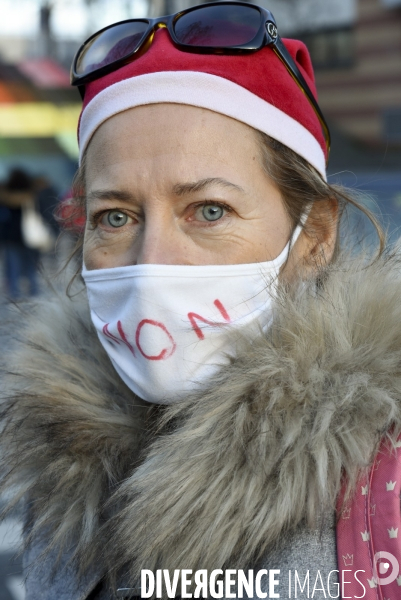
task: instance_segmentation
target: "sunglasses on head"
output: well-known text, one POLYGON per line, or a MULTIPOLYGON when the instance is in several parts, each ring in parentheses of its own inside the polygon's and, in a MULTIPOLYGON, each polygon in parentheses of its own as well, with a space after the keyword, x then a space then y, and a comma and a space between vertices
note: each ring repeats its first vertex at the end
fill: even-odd
POLYGON ((305 79, 278 34, 276 22, 271 12, 259 6, 242 2, 213 2, 208 4, 198 5, 175 14, 154 19, 132 19, 119 22, 106 27, 89 37, 79 49, 73 61, 71 72, 71 84, 78 87, 83 97, 85 84, 116 70, 144 53, 149 48, 156 30, 160 28, 167 28, 173 42, 180 50, 194 53, 217 54, 241 54, 252 53, 269 45, 310 102, 320 122, 325 137, 328 154, 330 149, 330 133, 323 115, 305 79))

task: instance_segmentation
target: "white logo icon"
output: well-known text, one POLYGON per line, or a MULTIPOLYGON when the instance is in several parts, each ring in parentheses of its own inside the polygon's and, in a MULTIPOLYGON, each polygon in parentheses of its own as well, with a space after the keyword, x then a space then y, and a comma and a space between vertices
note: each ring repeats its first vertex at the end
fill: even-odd
POLYGON ((381 585, 386 585, 391 583, 397 579, 399 574, 400 567, 398 562, 394 555, 385 551, 381 551, 376 553, 374 557, 373 574, 374 575, 373 580, 377 583, 381 585), (380 575, 385 575, 389 570, 391 564, 392 569, 390 574, 381 578, 380 575), (379 570, 380 576, 378 573, 379 570))
POLYGON ((388 563, 380 563, 379 566, 379 570, 380 574, 383 574, 387 572, 390 566, 390 564, 388 563))

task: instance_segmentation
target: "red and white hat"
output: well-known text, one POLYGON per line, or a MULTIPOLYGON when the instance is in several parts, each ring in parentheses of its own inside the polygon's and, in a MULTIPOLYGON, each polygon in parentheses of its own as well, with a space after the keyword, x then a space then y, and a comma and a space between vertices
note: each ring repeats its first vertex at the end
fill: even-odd
MULTIPOLYGON (((309 101, 270 47, 266 47, 254 53, 241 55, 222 55, 189 53, 176 49, 165 28, 156 31, 152 44, 144 54, 125 66, 86 85, 84 102, 79 125, 79 141, 81 158, 96 129, 106 120, 116 114, 136 106, 158 103, 177 103, 201 107, 229 116, 267 134, 293 150, 308 161, 324 178, 327 154, 324 136, 318 119, 309 101)), ((316 92, 313 70, 309 54, 304 44, 300 41, 287 39, 283 41, 315 96, 316 92)))

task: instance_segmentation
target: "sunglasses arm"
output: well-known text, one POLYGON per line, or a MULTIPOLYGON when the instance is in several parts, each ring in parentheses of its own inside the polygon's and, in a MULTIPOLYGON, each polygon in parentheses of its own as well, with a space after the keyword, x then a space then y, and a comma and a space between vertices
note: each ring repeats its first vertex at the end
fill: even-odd
POLYGON ((85 85, 83 84, 79 85, 77 85, 77 89, 78 89, 82 102, 84 100, 85 92, 85 85))
POLYGON ((329 155, 331 143, 331 137, 329 129, 324 117, 305 79, 292 58, 284 44, 278 35, 275 43, 272 45, 272 49, 284 65, 289 73, 305 95, 312 106, 318 118, 322 128, 326 142, 327 151, 327 155, 329 155))

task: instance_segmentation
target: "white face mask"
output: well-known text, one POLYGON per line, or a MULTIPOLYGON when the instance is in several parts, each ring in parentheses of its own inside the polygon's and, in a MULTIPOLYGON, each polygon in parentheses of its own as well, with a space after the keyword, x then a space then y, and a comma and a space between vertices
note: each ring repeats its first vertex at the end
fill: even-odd
MULTIPOLYGON (((88 271, 84 266, 82 274, 86 284, 92 320, 100 340, 117 372, 128 387, 143 399, 153 403, 169 404, 205 385, 212 376, 236 354, 233 332, 238 332, 249 339, 253 339, 269 326, 271 318, 271 306, 280 269, 288 258, 289 243, 275 260, 254 264, 195 266, 145 264, 88 271)), ((301 230, 299 226, 291 237, 294 244, 301 230)))

